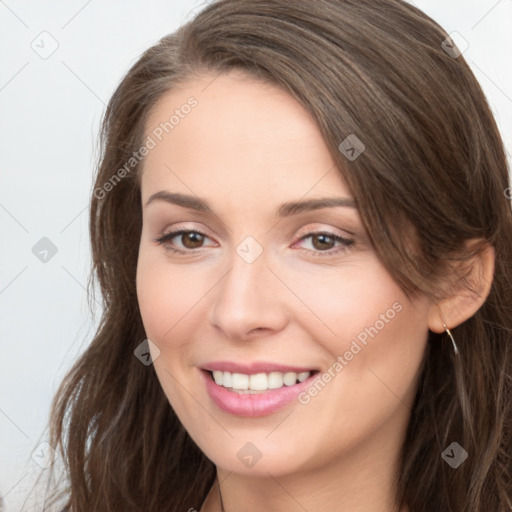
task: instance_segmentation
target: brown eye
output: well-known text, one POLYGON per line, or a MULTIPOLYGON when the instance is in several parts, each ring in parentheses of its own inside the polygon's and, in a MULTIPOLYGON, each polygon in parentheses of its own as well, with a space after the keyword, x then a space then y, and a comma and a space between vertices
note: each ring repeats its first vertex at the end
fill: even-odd
POLYGON ((181 239, 183 246, 189 249, 195 249, 200 247, 204 240, 204 236, 202 234, 195 232, 187 232, 181 234, 181 239))
POLYGON ((318 256, 333 256, 337 254, 346 254, 350 246, 354 245, 354 240, 345 238, 335 234, 327 232, 312 232, 301 237, 300 242, 304 243, 307 242, 310 247, 303 247, 307 253, 315 257, 318 256))
POLYGON ((174 231, 164 235, 154 241, 177 253, 185 253, 188 251, 192 252, 196 249, 201 249, 206 238, 208 238, 206 235, 200 232, 192 230, 187 230, 183 229, 183 230, 174 231))
POLYGON ((320 233, 321 234, 316 234, 311 237, 313 248, 320 250, 328 250, 334 247, 335 241, 334 237, 326 234, 320 233))

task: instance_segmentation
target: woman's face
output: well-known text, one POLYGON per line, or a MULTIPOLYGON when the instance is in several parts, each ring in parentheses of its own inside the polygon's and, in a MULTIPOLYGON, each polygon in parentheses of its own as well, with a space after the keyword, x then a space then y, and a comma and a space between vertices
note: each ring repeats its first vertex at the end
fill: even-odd
POLYGON ((137 274, 137 290, 141 314, 154 359, 154 368, 168 400, 193 440, 218 467, 234 472, 255 475, 283 475, 363 457, 374 468, 397 451, 405 433, 427 337, 428 300, 421 298, 410 302, 380 262, 367 237, 352 199, 314 122, 304 108, 288 94, 239 74, 199 77, 165 95, 154 108, 146 126, 147 152, 141 184, 143 223, 137 274), (318 199, 340 201, 316 208, 318 199), (187 233, 169 235, 163 243, 156 240, 180 229, 187 233))

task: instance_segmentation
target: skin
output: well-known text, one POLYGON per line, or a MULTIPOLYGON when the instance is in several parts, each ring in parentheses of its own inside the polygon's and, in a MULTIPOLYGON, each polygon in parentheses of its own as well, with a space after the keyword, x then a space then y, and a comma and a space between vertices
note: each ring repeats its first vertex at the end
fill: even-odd
MULTIPOLYGON (((351 197, 312 118, 298 102, 285 92, 238 73, 197 77, 161 97, 147 123, 147 135, 193 95, 199 103, 145 158, 141 184, 143 220, 137 275, 137 294, 147 337, 161 350, 153 365, 165 393, 183 425, 203 452, 215 463, 225 511, 274 511, 333 510, 347 512, 396 512, 393 481, 416 387, 430 322, 438 319, 433 306, 424 296, 410 302, 377 257, 367 237, 355 207, 329 207, 280 219, 275 214, 281 203, 324 197, 351 197), (306 406, 295 402, 275 414, 257 418, 242 418, 220 411, 208 396, 198 368, 209 361, 269 361, 327 370, 365 328, 371 326, 397 302, 402 308, 306 406), (148 198, 159 191, 178 192, 206 199, 215 214, 205 214, 157 199, 145 207, 148 198), (204 240, 178 235, 166 244, 190 252, 178 255, 155 241, 160 235, 182 228, 205 232, 204 240), (252 264, 237 255, 236 247, 250 235, 264 251, 252 264), (261 458, 251 469, 242 464, 236 454, 249 441, 261 452, 261 458), (349 249, 330 239, 323 243, 315 236, 300 240, 303 235, 323 231, 354 240, 349 249)), ((218 485, 214 485, 201 512, 222 511, 218 485)))

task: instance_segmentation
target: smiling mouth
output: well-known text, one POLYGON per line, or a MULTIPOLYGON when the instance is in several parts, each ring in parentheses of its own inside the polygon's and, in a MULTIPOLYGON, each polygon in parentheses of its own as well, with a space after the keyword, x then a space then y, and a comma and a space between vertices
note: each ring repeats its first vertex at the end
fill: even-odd
POLYGON ((320 371, 314 370, 297 373, 298 372, 274 372, 250 374, 234 373, 218 370, 214 371, 206 370, 202 370, 209 374, 209 378, 218 385, 229 391, 240 394, 258 394, 293 386, 303 382, 320 371))

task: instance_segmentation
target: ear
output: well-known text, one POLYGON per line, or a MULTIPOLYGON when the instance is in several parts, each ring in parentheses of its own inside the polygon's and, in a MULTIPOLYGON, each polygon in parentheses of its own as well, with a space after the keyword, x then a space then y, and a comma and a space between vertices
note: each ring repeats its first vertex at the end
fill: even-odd
MULTIPOLYGON (((428 315, 428 325, 430 330, 437 333, 445 332, 443 322, 451 329, 459 325, 475 314, 485 301, 489 293, 494 275, 495 255, 494 247, 487 243, 482 250, 468 261, 461 262, 462 268, 457 268, 457 272, 464 271, 465 278, 456 282, 452 290, 440 301, 431 305, 428 315)), ((471 240, 467 245, 479 241, 471 240)), ((447 282, 447 287, 451 286, 447 282)))

